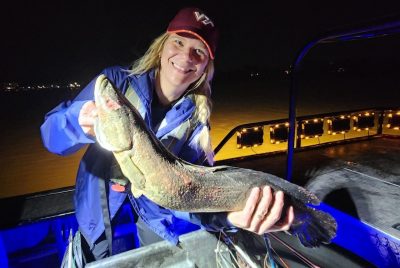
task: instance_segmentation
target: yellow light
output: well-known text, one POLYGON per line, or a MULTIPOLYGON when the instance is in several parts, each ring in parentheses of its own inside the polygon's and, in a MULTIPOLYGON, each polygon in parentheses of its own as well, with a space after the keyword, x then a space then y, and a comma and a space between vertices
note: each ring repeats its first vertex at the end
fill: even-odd
POLYGON ((275 143, 275 140, 273 139, 271 139, 271 143, 275 143))
POLYGON ((346 117, 343 115, 341 115, 340 118, 343 119, 346 117))
POLYGON ((396 130, 399 130, 399 127, 395 127, 392 129, 396 130))
POLYGON ((245 132, 243 133, 247 132, 247 129, 242 129, 242 132, 245 132))
POLYGON ((299 137, 304 138, 305 136, 303 134, 299 137))
POLYGON ((306 138, 305 136, 305 139, 309 139, 308 135, 306 138))
MULTIPOLYGON (((285 126, 288 127, 289 125, 289 123, 285 123, 285 126)), ((399 113, 400 113, 400 112, 399 111, 399 113)))
POLYGON ((365 130, 369 130, 369 128, 365 128, 365 130))
POLYGON ((275 128, 279 128, 279 124, 277 124, 276 123, 275 128))
POLYGON ((390 128, 391 124, 387 124, 386 127, 389 128, 390 128))
POLYGON ((252 128, 256 131, 258 130, 258 127, 256 127, 252 128))
POLYGON ((362 131, 360 130, 362 129, 357 129, 358 132, 362 131))
POLYGON ((357 120, 357 116, 353 116, 353 119, 356 120, 357 120))
POLYGON ((329 129, 328 132, 328 134, 331 134, 332 133, 329 129))
POLYGON ((400 115, 400 111, 399 110, 396 114, 396 115, 400 115))
POLYGON ((336 135, 336 132, 333 132, 332 135, 336 135))
POLYGON ((369 116, 370 114, 371 113, 367 112, 366 111, 365 116, 369 116))
POLYGON ((271 127, 270 126, 270 131, 273 132, 275 130, 271 127))
POLYGON ((391 118, 394 116, 390 113, 389 115, 388 113, 388 117, 391 118))
POLYGON ((318 122, 318 119, 316 119, 312 120, 316 123, 318 122))
POLYGON ((345 134, 345 131, 342 131, 341 134, 345 134))
POLYGON ((280 141, 277 141, 276 144, 280 144, 280 141))

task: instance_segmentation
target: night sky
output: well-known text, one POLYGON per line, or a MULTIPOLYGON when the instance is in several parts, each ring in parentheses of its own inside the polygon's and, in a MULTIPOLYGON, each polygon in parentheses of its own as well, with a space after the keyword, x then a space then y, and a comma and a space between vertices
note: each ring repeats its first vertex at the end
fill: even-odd
POLYGON ((179 8, 187 6, 197 6, 204 9, 207 15, 213 19, 220 31, 220 40, 216 56, 217 71, 224 72, 255 68, 284 70, 290 65, 297 51, 308 41, 321 33, 400 13, 400 4, 392 1, 261 1, 244 1, 240 4, 229 1, 137 1, 123 1, 9 1, 2 3, 0 55, 1 59, 0 82, 54 82, 75 81, 86 83, 102 69, 111 65, 127 65, 142 54, 153 39, 166 30, 167 25, 179 8))

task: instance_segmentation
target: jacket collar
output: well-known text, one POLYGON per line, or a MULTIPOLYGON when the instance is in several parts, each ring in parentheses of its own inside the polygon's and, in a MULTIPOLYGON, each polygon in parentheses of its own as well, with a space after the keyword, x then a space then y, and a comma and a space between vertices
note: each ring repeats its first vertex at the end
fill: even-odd
POLYGON ((153 99, 153 94, 155 87, 155 71, 154 69, 150 70, 150 71, 140 75, 135 75, 135 77, 130 77, 130 82, 133 87, 138 94, 139 94, 142 101, 145 106, 148 107, 151 103, 152 97, 153 99))
MULTIPOLYGON (((184 95, 174 103, 170 110, 167 112, 166 116, 156 134, 158 138, 159 138, 165 135, 193 116, 195 109, 195 104, 193 100, 193 94, 189 93, 184 95)), ((130 82, 142 101, 146 111, 144 117, 148 119, 147 117, 150 112, 151 106, 151 102, 153 98, 155 87, 155 69, 153 69, 141 75, 136 75, 135 78, 132 77, 130 82)))

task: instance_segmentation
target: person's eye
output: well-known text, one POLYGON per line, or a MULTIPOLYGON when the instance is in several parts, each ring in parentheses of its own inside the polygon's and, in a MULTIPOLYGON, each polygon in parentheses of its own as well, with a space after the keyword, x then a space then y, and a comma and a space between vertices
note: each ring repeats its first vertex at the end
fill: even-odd
POLYGON ((202 49, 195 49, 196 54, 202 56, 206 56, 207 55, 206 52, 202 49))
POLYGON ((179 46, 183 46, 183 42, 179 39, 175 39, 174 42, 179 46))

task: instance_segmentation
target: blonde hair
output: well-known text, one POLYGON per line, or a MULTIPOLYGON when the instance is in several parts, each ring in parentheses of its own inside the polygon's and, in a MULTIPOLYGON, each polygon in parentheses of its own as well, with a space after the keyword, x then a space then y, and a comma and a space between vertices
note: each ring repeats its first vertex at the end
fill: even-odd
MULTIPOLYGON (((212 59, 209 59, 208 63, 202 76, 195 82, 190 85, 185 94, 192 94, 196 108, 194 116, 194 122, 201 122, 204 126, 200 133, 198 142, 201 147, 206 153, 206 157, 209 163, 213 165, 213 158, 214 156, 211 144, 211 140, 208 127, 210 119, 212 106, 211 95, 211 83, 214 73, 214 64, 212 59)), ((155 68, 156 75, 158 75, 161 62, 160 56, 165 43, 169 35, 167 32, 154 39, 154 40, 144 55, 133 63, 130 73, 133 74, 142 74, 155 68)))

